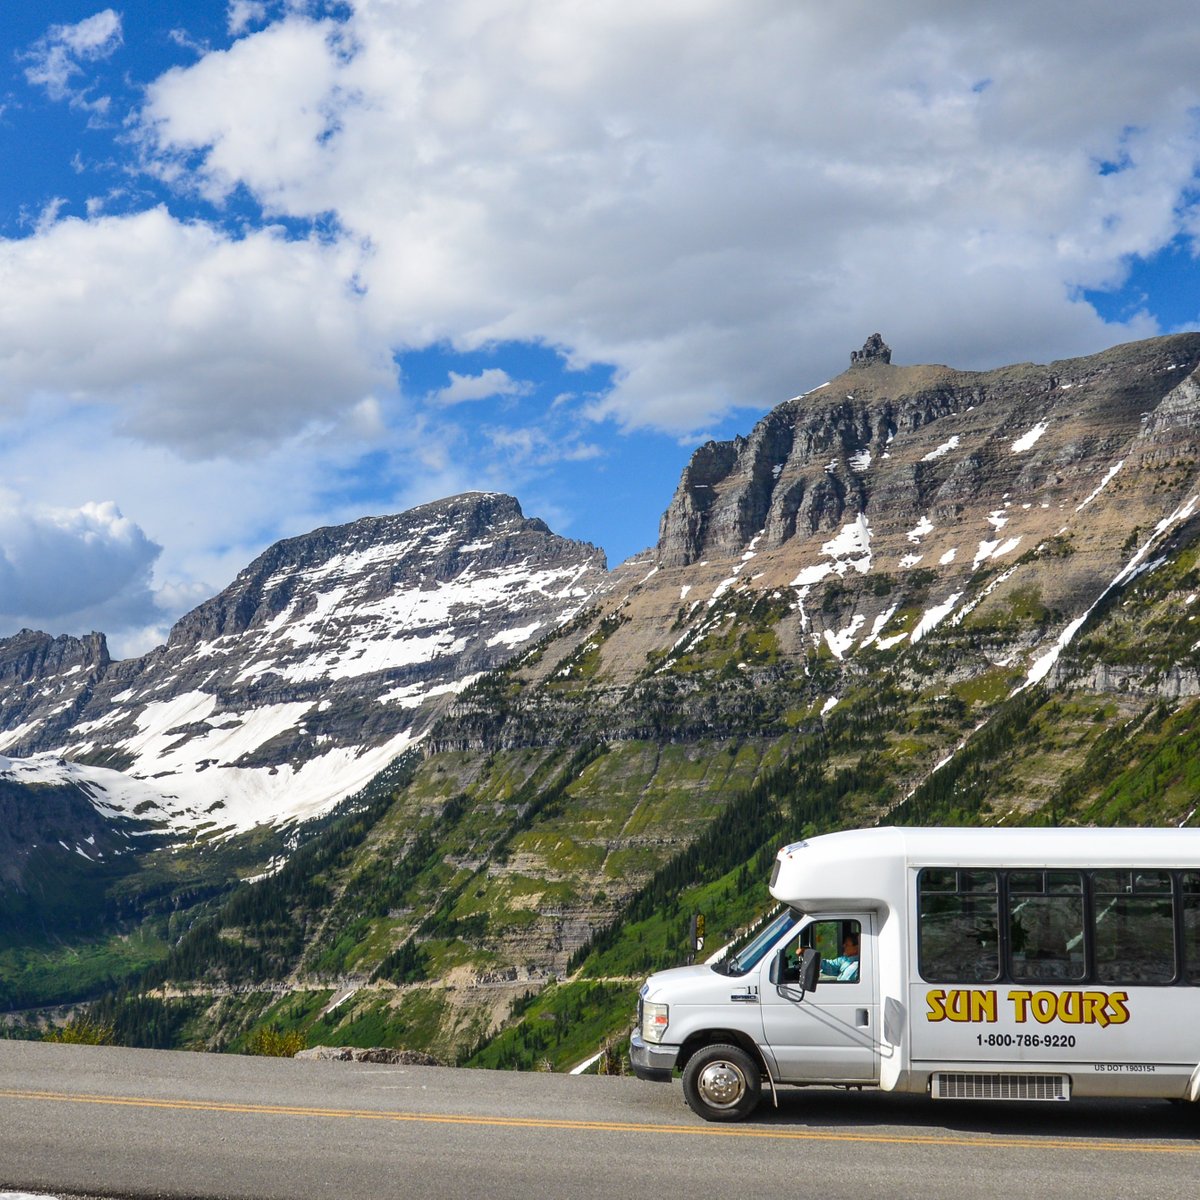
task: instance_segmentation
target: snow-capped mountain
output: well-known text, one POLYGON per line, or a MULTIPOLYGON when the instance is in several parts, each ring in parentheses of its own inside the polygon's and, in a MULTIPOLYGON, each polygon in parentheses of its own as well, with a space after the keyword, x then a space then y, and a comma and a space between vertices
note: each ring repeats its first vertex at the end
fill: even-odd
POLYGON ((247 567, 227 589, 180 620, 164 645, 139 659, 113 662, 99 633, 81 639, 28 632, 0 641, 0 736, 0 777, 20 782, 76 783, 102 812, 154 818, 177 830, 232 831, 314 815, 355 791, 421 735, 449 698, 476 677, 577 614, 606 578, 602 551, 557 536, 507 496, 474 492, 391 516, 365 519, 277 543, 247 567))

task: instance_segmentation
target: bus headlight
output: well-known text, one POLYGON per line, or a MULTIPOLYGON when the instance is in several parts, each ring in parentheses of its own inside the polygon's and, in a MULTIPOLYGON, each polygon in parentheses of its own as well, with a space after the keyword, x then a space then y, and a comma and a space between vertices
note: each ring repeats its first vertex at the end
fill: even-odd
POLYGON ((648 1043, 660 1043, 667 1029, 669 1021, 669 1006, 664 1004, 645 1002, 643 1006, 642 1027, 642 1036, 644 1041, 648 1043))

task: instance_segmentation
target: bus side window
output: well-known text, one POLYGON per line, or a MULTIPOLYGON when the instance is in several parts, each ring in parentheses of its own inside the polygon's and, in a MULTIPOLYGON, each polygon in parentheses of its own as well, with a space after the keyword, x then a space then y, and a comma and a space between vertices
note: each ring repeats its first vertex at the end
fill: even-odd
POLYGON ((1200 872, 1187 872, 1182 875, 1183 907, 1183 953, 1186 978, 1193 983, 1200 983, 1200 872))
POLYGON ((1113 984, 1150 983, 1170 983, 1176 979, 1175 925, 1171 875, 1165 870, 1098 870, 1092 873, 1096 975, 1097 982, 1113 984))
POLYGON ((925 981, 978 983, 995 981, 999 976, 999 917, 997 875, 994 870, 923 869, 919 881, 919 973, 925 981))
POLYGON ((1011 978, 1019 982, 1074 982, 1084 980, 1087 970, 1084 929, 1084 900, 1082 875, 1079 871, 1021 870, 1008 872, 1008 926, 1011 978))
POLYGON ((860 981, 860 963, 861 929, 859 921, 851 920, 816 921, 805 930, 799 949, 811 947, 817 950, 821 958, 820 982, 824 984, 831 983, 855 983, 860 981))

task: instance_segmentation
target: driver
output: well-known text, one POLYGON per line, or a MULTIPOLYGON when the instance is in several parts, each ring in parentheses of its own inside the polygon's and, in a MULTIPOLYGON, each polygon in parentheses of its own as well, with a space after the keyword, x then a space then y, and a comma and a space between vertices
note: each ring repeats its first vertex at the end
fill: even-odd
POLYGON ((843 954, 833 959, 821 959, 821 975, 831 978, 839 982, 857 982, 859 978, 860 952, 860 938, 858 933, 852 930, 846 932, 843 942, 843 954))

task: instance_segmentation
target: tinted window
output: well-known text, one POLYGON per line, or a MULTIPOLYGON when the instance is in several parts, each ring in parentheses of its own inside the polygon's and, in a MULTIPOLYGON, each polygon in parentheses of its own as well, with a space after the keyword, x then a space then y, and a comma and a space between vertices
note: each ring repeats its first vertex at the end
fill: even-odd
POLYGON ((1097 894, 1095 944, 1097 981, 1107 983, 1168 983, 1175 978, 1174 917, 1170 898, 1153 899, 1097 894))
POLYGON ((1200 873, 1194 872, 1182 875, 1183 891, 1183 935, 1184 941, 1183 952, 1184 966, 1187 978, 1194 983, 1200 983, 1200 873))
POLYGON ((1004 977, 1022 983, 1075 984, 1090 980, 1103 985, 1160 985, 1183 981, 1200 985, 1200 873, 1137 867, 1088 871, 1030 868, 1001 871, 936 868, 922 870, 918 883, 919 974, 930 982, 985 983, 1004 977), (997 906, 1002 897, 1004 913, 1001 920, 997 906))
POLYGON ((1009 875, 1008 930, 1011 978, 1023 982, 1076 982, 1085 979, 1087 966, 1084 932, 1084 902, 1082 873, 1070 871, 1021 871, 1009 875))
POLYGON ((997 877, 995 871, 922 870, 919 883, 919 972, 924 979, 937 982, 990 982, 999 977, 997 877))

